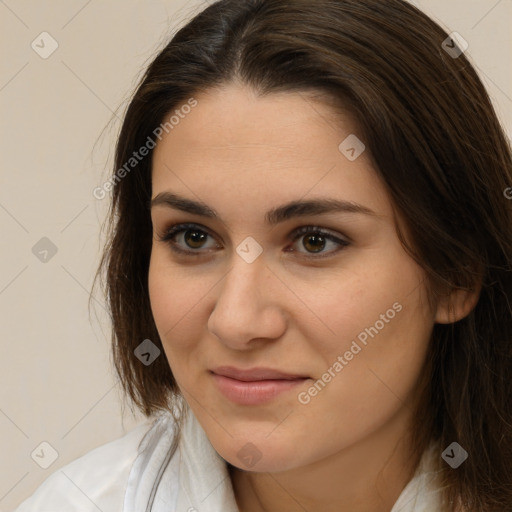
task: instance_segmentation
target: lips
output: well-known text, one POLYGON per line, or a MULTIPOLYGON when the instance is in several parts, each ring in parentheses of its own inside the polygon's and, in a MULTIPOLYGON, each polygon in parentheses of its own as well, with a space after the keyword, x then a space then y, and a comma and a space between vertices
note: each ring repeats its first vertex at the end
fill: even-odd
POLYGON ((263 405, 277 399, 281 394, 285 395, 304 383, 309 377, 302 375, 294 374, 267 368, 255 368, 247 370, 238 369, 233 367, 223 366, 210 371, 214 382, 218 390, 227 398, 232 402, 239 405, 250 406, 263 405))
POLYGON ((229 366, 221 366, 211 370, 214 374, 245 382, 252 382, 268 380, 293 380, 309 378, 307 375, 294 374, 268 368, 261 367, 245 370, 229 366))

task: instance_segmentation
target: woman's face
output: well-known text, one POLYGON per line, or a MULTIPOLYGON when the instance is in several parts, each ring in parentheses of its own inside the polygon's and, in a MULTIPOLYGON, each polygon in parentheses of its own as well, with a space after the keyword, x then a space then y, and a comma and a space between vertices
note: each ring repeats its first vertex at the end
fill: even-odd
POLYGON ((389 196, 374 170, 349 117, 336 119, 329 107, 303 94, 287 93, 257 97, 247 88, 231 85, 194 97, 198 101, 160 141, 154 152, 152 182, 152 216, 154 235, 149 274, 149 287, 152 311, 173 374, 186 399, 218 453, 236 467, 258 471, 278 471, 305 466, 368 439, 389 428, 403 429, 411 411, 436 314, 428 308, 423 270, 406 254, 395 233, 389 196), (295 380, 269 379, 273 375, 245 376, 250 381, 265 378, 259 385, 214 375, 222 365, 244 370, 263 368, 303 377, 295 380), (166 241, 160 240, 173 225, 190 224, 166 241), (308 225, 310 233, 296 233, 308 225))

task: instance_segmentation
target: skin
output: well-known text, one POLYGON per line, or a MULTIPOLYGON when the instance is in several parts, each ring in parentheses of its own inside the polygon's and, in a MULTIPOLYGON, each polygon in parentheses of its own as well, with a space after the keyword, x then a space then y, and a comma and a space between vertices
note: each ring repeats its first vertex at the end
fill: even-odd
POLYGON ((470 312, 477 298, 456 291, 433 311, 427 305, 424 271, 405 253, 394 228, 390 198, 366 152, 351 162, 337 149, 341 141, 358 130, 348 115, 336 115, 327 104, 301 93, 281 93, 260 97, 244 85, 231 84, 195 96, 199 104, 157 144, 153 159, 152 198, 165 191, 204 202, 217 211, 221 219, 211 219, 158 204, 151 209, 154 237, 148 280, 152 311, 171 369, 187 401, 217 452, 237 469, 229 473, 239 508, 242 512, 311 510, 365 512, 389 511, 412 476, 419 454, 411 454, 405 441, 433 323, 455 321, 470 312), (261 366, 309 376, 310 380, 262 405, 236 405, 219 391, 209 371, 220 364, 246 368, 261 366), (374 216, 342 212, 292 218, 271 228, 265 223, 264 213, 289 201, 324 197, 356 202, 376 212, 374 216), (299 403, 298 392, 308 390, 347 351, 360 332, 373 325, 397 302, 403 307, 307 404, 299 403), (170 226, 185 221, 210 234, 200 243, 182 233, 174 238, 179 247, 202 254, 189 256, 173 253, 170 242, 159 240, 170 226), (327 239, 317 252, 309 234, 294 241, 287 236, 300 226, 318 226, 351 243, 344 248, 327 239), (264 251, 250 264, 235 250, 250 235, 264 251), (250 441, 262 457, 249 469, 236 453, 250 441))

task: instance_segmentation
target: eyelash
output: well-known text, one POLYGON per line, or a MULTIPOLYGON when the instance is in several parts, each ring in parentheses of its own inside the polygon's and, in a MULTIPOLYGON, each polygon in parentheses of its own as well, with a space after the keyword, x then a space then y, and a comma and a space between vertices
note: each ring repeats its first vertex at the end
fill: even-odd
MULTIPOLYGON (((339 245, 338 249, 325 253, 309 253, 309 256, 297 251, 288 251, 291 252, 298 252, 306 258, 318 259, 332 256, 351 244, 347 241, 339 238, 327 231, 317 226, 304 226, 294 230, 288 237, 293 243, 303 236, 310 234, 317 234, 339 245)), ((206 229, 202 229, 198 224, 185 223, 171 226, 164 232, 163 236, 158 237, 159 241, 168 243, 170 247, 174 252, 191 256, 196 257, 203 255, 205 251, 197 250, 186 250, 179 248, 173 238, 180 233, 190 230, 195 230, 206 234, 212 236, 206 229)))

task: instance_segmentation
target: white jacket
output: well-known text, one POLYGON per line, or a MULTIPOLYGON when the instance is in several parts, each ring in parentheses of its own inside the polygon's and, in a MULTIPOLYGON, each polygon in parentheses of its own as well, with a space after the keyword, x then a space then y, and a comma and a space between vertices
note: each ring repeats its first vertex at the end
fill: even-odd
MULTIPOLYGON (((187 407, 182 433, 173 447, 175 427, 171 413, 163 413, 135 428, 122 437, 95 449, 58 470, 47 478, 31 497, 25 501, 13 512, 239 512, 236 503, 226 463, 214 449, 192 411, 187 407)), ((432 448, 426 452, 414 477, 404 489, 391 512, 437 512, 441 509, 439 505, 439 491, 434 484, 435 473, 429 470, 432 457, 441 455, 432 448)))

